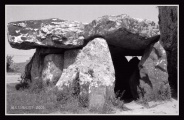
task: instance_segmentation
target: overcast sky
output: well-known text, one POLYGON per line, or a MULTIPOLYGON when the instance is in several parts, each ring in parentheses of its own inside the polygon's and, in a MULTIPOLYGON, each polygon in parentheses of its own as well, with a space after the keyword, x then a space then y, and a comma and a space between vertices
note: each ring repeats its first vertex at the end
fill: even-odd
POLYGON ((115 15, 126 14, 132 17, 137 18, 149 19, 154 21, 158 24, 158 10, 155 5, 149 6, 151 5, 143 6, 138 5, 130 6, 124 5, 126 6, 120 5, 56 5, 46 5, 48 6, 42 5, 33 5, 35 6, 27 5, 10 5, 6 5, 5 10, 5 44, 6 54, 8 54, 15 55, 14 60, 16 62, 22 62, 32 56, 35 51, 36 50, 20 50, 12 48, 11 47, 8 42, 7 37, 7 23, 16 21, 27 20, 47 19, 50 18, 58 18, 68 20, 72 20, 84 22, 88 23, 92 21, 92 20, 105 15, 115 15), (26 55, 28 57, 21 57, 22 55, 26 55))

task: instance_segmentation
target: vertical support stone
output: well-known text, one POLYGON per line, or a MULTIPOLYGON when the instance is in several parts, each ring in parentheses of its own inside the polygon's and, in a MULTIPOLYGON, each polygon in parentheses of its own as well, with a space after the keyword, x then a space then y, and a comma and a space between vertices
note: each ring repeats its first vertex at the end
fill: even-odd
POLYGON ((21 77, 23 81, 23 82, 30 83, 31 81, 31 70, 33 61, 34 55, 33 55, 30 61, 29 60, 29 64, 28 62, 27 65, 25 67, 24 71, 21 75, 21 77))
POLYGON ((33 59, 32 63, 31 72, 31 78, 32 82, 36 81, 41 80, 41 74, 43 67, 43 56, 40 55, 40 50, 41 49, 37 48, 35 53, 34 54, 33 58, 31 59, 33 59))
POLYGON ((63 58, 63 54, 48 54, 50 55, 46 55, 44 58, 44 63, 42 73, 42 79, 44 83, 46 86, 50 85, 52 86, 56 84, 60 77, 62 73, 63 69, 63 65, 64 61, 63 58))
POLYGON ((50 83, 54 86, 60 77, 63 69, 63 55, 62 50, 58 49, 44 48, 37 48, 36 51, 33 56, 29 63, 26 65, 25 69, 25 73, 24 78, 25 80, 29 79, 31 83, 30 82, 30 86, 32 86, 32 88, 36 88, 37 84, 39 87, 43 87, 44 83, 46 85, 48 81, 49 85, 50 83), (56 54, 51 54, 53 53, 58 53, 56 54))
POLYGON ((172 95, 177 96, 178 81, 178 77, 177 75, 178 71, 177 68, 178 68, 177 64, 178 52, 177 54, 178 42, 178 36, 177 38, 178 30, 178 10, 180 9, 176 7, 178 6, 160 6, 158 7, 159 11, 159 27, 161 35, 161 40, 163 44, 163 46, 167 53, 168 61, 168 69, 169 79, 168 77, 171 87, 174 91, 171 92, 176 92, 172 95))
POLYGON ((91 86, 90 90, 91 92, 89 94, 89 107, 90 109, 100 111, 98 110, 103 110, 104 104, 105 106, 106 96, 106 86, 102 86, 94 87, 96 86, 91 86))
POLYGON ((140 78, 138 90, 139 98, 142 99, 143 99, 149 102, 149 101, 158 100, 163 100, 170 99, 171 97, 171 93, 169 84, 168 80, 167 65, 167 59, 166 52, 160 43, 160 41, 159 41, 155 43, 154 43, 146 49, 144 54, 139 64, 140 78))
POLYGON ((67 85, 68 87, 66 88, 70 88, 72 89, 74 81, 78 80, 79 78, 80 89, 79 98, 79 102, 84 106, 89 107, 89 109, 96 109, 101 111, 104 107, 105 103, 107 103, 113 96, 114 98, 114 88, 115 74, 113 65, 112 60, 108 46, 105 40, 101 38, 96 38, 88 43, 84 48, 78 53, 74 63, 67 68, 63 73, 60 79, 56 85, 61 91, 65 89, 67 85))

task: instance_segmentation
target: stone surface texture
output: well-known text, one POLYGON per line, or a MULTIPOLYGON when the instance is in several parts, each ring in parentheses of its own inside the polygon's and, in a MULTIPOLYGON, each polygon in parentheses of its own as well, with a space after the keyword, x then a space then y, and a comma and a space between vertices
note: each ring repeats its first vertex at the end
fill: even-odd
POLYGON ((23 72, 21 74, 21 79, 22 77, 23 82, 31 82, 31 71, 32 67, 33 57, 31 59, 26 65, 23 72))
POLYGON ((94 20, 90 23, 86 25, 84 29, 85 33, 84 35, 86 39, 92 37, 90 38, 94 38, 96 36, 100 36, 106 40, 108 44, 124 48, 132 49, 133 50, 137 50, 144 49, 147 45, 156 40, 158 40, 160 32, 159 33, 158 25, 152 21, 150 20, 133 18, 125 14, 121 14, 123 15, 113 16, 108 16, 108 15, 97 18, 99 19, 94 20))
POLYGON ((139 85, 138 90, 139 98, 147 101, 160 100, 170 99, 171 95, 170 86, 169 87, 167 68, 167 59, 166 52, 160 43, 160 41, 157 42, 153 44, 145 50, 145 53, 141 59, 141 60, 138 66, 139 67, 140 75, 139 85))
POLYGON ((177 38, 178 31, 177 33, 178 25, 178 19, 177 12, 178 14, 177 6, 160 6, 159 9, 159 27, 161 34, 161 40, 163 44, 162 44, 165 49, 167 53, 168 61, 168 65, 169 81, 172 88, 176 93, 178 86, 177 88, 178 79, 177 72, 178 74, 177 65, 177 61, 178 55, 177 51, 178 37, 177 38))
POLYGON ((153 42, 158 40, 159 36, 159 32, 158 25, 153 22, 154 21, 144 19, 140 19, 132 18, 127 15, 123 14, 116 16, 104 16, 97 19, 88 24, 84 24, 79 22, 56 19, 34 20, 28 20, 24 21, 12 22, 8 24, 8 39, 10 44, 13 48, 22 49, 32 49, 38 47, 48 47, 63 48, 67 49, 81 47, 87 44, 91 40, 95 38, 100 37, 104 38, 107 42, 109 44, 124 48, 135 50, 140 50, 145 49, 146 46, 153 42))
POLYGON ((70 48, 77 47, 83 45, 83 36, 79 35, 83 32, 84 25, 82 23, 74 21, 63 20, 52 18, 54 19, 36 20, 28 20, 24 21, 12 22, 8 24, 8 39, 11 46, 18 49, 31 49, 39 46, 42 47, 47 47, 66 48, 70 48))
POLYGON ((41 56, 40 53, 40 49, 38 49, 40 48, 36 49, 36 51, 33 56, 32 59, 34 60, 31 60, 32 62, 31 72, 30 70, 31 73, 31 82, 40 81, 41 81, 41 75, 43 67, 43 64, 44 56, 41 56))
POLYGON ((92 109, 102 109, 104 105, 109 98, 114 97, 114 86, 115 76, 114 69, 109 49, 107 44, 105 40, 101 38, 96 38, 88 43, 78 54, 76 58, 76 61, 71 65, 64 71, 56 85, 61 91, 67 88, 72 88, 73 84, 78 80, 80 86, 79 100, 84 106, 88 106, 92 109), (99 99, 93 99, 95 95, 95 98, 98 97, 99 99))
POLYGON ((46 84, 44 85, 48 85, 52 86, 56 84, 60 77, 62 73, 63 69, 64 60, 63 59, 63 54, 48 54, 50 55, 46 55, 44 58, 44 63, 42 73, 42 81, 46 84))

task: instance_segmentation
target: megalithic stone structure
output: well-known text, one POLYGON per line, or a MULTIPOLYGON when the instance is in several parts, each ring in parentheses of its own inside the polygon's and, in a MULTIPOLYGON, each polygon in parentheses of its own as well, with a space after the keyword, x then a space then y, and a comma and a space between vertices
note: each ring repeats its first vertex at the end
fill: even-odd
POLYGON ((109 102, 109 100, 115 97, 115 90, 114 92, 115 85, 118 89, 122 86, 126 86, 126 96, 131 96, 131 94, 136 98, 150 101, 157 98, 170 99, 170 87, 168 82, 167 65, 167 54, 162 46, 163 37, 160 38, 160 33, 158 24, 150 20, 133 18, 125 14, 121 15, 115 16, 106 15, 98 18, 89 23, 83 23, 74 21, 63 20, 55 18, 40 20, 27 20, 8 23, 8 41, 13 48, 26 50, 31 49, 36 49, 36 51, 30 62, 25 69, 25 78, 31 79, 30 85, 31 84, 36 81, 40 81, 46 84, 46 86, 50 84, 57 87, 61 93, 72 94, 77 95, 80 103, 84 106, 87 106, 91 109, 103 110, 105 105, 109 102), (129 62, 121 62, 121 59, 117 59, 117 55, 126 61, 125 56, 143 56, 139 64, 132 66, 133 70, 128 70, 129 62), (118 65, 122 67, 118 67, 121 69, 125 66, 123 72, 119 71, 115 73, 115 69, 117 70, 118 65), (126 80, 122 78, 125 73, 127 75, 126 80), (117 87, 116 83, 120 83, 117 87))

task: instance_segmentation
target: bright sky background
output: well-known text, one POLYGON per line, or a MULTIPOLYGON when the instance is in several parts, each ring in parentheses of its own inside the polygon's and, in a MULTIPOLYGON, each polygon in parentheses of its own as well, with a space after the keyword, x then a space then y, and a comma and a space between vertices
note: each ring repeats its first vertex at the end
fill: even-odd
POLYGON ((9 54, 14 55, 14 61, 17 62, 21 62, 25 61, 31 57, 35 51, 34 49, 32 50, 20 50, 12 48, 11 47, 8 42, 7 37, 7 23, 16 21, 27 20, 47 19, 50 18, 58 18, 68 20, 73 20, 88 23, 97 18, 106 15, 115 15, 126 14, 132 17, 137 18, 149 19, 154 21, 158 24, 158 10, 156 6, 154 5, 130 5, 132 6, 124 5, 56 5, 27 5, 6 5, 5 10, 5 48, 6 54, 9 54))

